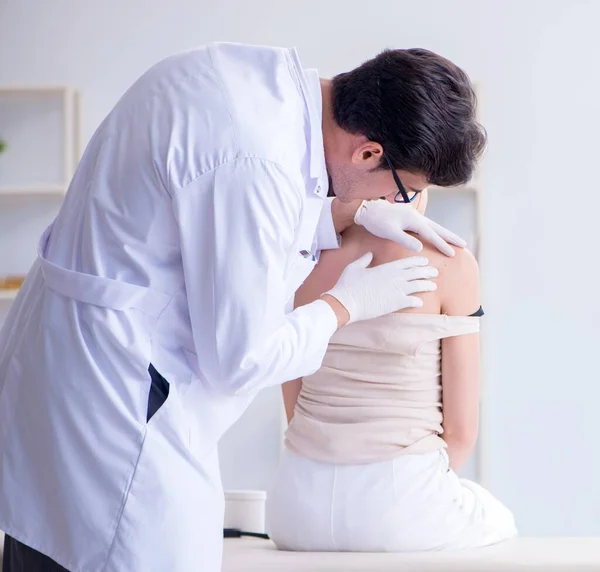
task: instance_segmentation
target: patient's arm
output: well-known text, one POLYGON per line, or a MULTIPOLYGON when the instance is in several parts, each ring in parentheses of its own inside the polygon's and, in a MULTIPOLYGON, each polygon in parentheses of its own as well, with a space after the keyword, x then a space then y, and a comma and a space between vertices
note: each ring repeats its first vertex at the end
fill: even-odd
MULTIPOLYGON (((318 264, 295 294, 295 308, 311 303, 316 300, 324 293, 331 289, 337 282, 345 267, 364 253, 360 247, 360 243, 353 240, 346 240, 341 248, 334 250, 327 250, 322 252, 318 264)), ((289 425, 293 416, 296 403, 302 387, 302 378, 283 383, 282 390, 287 420, 289 425)))
POLYGON ((290 423, 294 415, 294 411, 302 386, 302 377, 294 380, 287 382, 282 385, 283 398, 284 402, 286 416, 288 424, 290 423))
MULTIPOLYGON (((451 469, 457 470, 464 464, 475 446, 478 431, 480 370, 479 334, 472 334, 449 338, 442 340, 443 438, 447 442, 451 469)), ((467 251, 457 251, 456 259, 444 278, 441 292, 442 312, 449 315, 467 316, 475 312, 480 306, 478 267, 474 257, 467 251)))

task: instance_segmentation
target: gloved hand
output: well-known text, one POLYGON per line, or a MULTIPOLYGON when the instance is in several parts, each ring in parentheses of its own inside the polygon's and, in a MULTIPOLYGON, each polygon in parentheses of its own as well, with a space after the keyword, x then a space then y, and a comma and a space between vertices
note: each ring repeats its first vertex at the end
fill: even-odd
POLYGON ((421 257, 414 257, 402 259, 367 269, 373 258, 372 253, 368 253, 346 267, 337 283, 332 289, 325 293, 337 299, 348 311, 350 318, 348 323, 375 318, 406 308, 423 306, 422 299, 411 295, 418 292, 434 291, 438 286, 429 280, 438 276, 438 270, 428 265, 428 259, 421 257))
POLYGON ((449 242, 460 247, 465 247, 467 243, 459 237, 438 224, 425 217, 409 204, 393 203, 386 200, 362 201, 354 219, 355 224, 362 226, 372 234, 381 238, 392 240, 411 250, 418 252, 423 248, 420 241, 405 232, 411 231, 421 236, 444 254, 448 256, 454 256, 454 250, 447 243, 449 242))

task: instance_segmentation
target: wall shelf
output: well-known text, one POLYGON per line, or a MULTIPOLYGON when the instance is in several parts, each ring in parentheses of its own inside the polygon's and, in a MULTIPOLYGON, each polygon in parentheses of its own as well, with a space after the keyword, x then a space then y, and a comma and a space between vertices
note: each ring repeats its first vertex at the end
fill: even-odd
MULTIPOLYGON (((12 106, 27 102, 35 108, 46 98, 56 100, 62 115, 62 119, 60 123, 62 146, 62 155, 60 159, 62 174, 56 183, 42 184, 19 181, 14 184, 10 181, 4 180, 0 183, 0 194, 22 195, 56 194, 63 193, 72 178, 82 153, 82 135, 81 102, 80 92, 70 86, 50 85, 33 85, 29 86, 19 85, 0 85, 0 102, 5 99, 8 103, 9 114, 12 106)), ((11 153, 11 134, 0 133, 7 140, 8 148, 0 157, 4 160, 8 160, 9 153, 11 153)), ((31 151, 23 147, 24 143, 21 138, 21 145, 20 154, 31 151)), ((24 115, 24 120, 31 119, 28 115, 24 115)), ((10 158, 11 163, 17 159, 10 158)), ((19 134, 14 133, 17 138, 19 134)))
POLYGON ((45 184, 43 185, 32 185, 14 186, 0 185, 0 195, 20 196, 53 195, 63 196, 66 191, 66 185, 45 184))
POLYGON ((6 85, 4 86, 0 86, 0 93, 15 95, 28 94, 37 94, 41 95, 54 94, 61 94, 71 89, 69 86, 59 85, 33 85, 29 86, 25 85, 6 85))
MULTIPOLYGON (((0 154, 0 238, 4 244, 13 244, 13 248, 0 249, 0 277, 10 275, 25 275, 37 253, 37 240, 45 228, 57 214, 82 154, 81 98, 79 91, 68 85, 20 85, 0 85, 0 138, 8 143, 6 150, 0 154)), ((7 309, 15 298, 18 290, 5 289, 0 291, 0 323, 7 309)))
POLYGON ((0 290, 0 301, 13 301, 16 296, 18 292, 18 289, 6 289, 4 290, 0 290))

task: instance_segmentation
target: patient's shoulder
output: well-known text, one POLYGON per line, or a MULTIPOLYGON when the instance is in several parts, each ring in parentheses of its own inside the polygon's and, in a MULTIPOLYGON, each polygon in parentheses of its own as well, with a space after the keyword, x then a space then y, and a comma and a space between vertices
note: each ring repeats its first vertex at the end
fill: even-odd
POLYGON ((439 287, 436 292, 419 295, 424 301, 424 307, 406 311, 424 313, 441 311, 448 314, 467 315, 476 311, 479 306, 479 271, 476 257, 467 249, 455 248, 455 257, 447 257, 430 244, 415 235, 423 244, 423 251, 416 253, 392 241, 382 239, 372 235, 362 227, 353 226, 344 232, 342 246, 347 252, 345 264, 369 251, 373 253, 373 266, 412 256, 425 256, 431 265, 438 269, 439 275, 435 281, 439 287))
POLYGON ((477 260, 472 252, 467 249, 455 248, 455 257, 447 257, 437 251, 429 252, 433 247, 429 246, 427 255, 431 264, 439 270, 438 288, 442 312, 449 315, 469 315, 477 311, 480 305, 479 268, 477 260))
POLYGON ((452 278, 469 277, 474 275, 478 275, 479 270, 477 260, 474 255, 469 249, 454 247, 455 253, 454 257, 449 257, 443 254, 432 245, 424 242, 424 247, 421 254, 429 259, 430 263, 440 271, 440 277, 443 273, 452 278))

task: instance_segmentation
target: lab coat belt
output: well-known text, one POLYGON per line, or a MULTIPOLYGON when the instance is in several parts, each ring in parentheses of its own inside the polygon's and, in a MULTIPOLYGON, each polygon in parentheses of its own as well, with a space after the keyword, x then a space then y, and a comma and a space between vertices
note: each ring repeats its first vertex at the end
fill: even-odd
POLYGON ((59 266, 48 260, 45 255, 46 247, 53 225, 49 225, 39 241, 38 254, 44 279, 48 288, 59 294, 84 303, 121 311, 129 309, 136 309, 152 317, 158 317, 171 300, 171 295, 145 287, 121 281, 70 270, 59 266))

